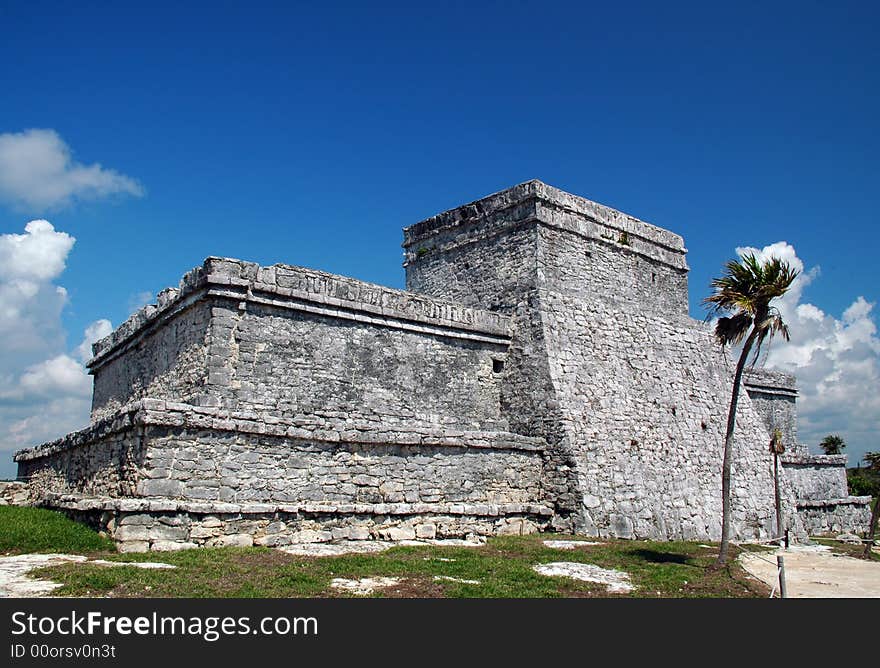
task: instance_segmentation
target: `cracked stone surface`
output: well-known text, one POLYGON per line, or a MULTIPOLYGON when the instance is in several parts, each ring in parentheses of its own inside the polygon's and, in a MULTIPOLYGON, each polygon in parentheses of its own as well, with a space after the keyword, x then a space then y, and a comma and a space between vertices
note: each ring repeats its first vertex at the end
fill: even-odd
POLYGON ((394 586, 400 582, 400 578, 382 577, 374 578, 349 579, 341 578, 334 578, 331 582, 331 587, 351 593, 360 596, 366 596, 371 595, 375 590, 394 586))
POLYGON ((609 593, 626 593, 636 589, 631 583, 628 573, 610 569, 604 569, 594 565, 575 562, 554 562, 533 566, 533 570, 545 576, 558 576, 567 577, 583 581, 605 584, 609 593))
POLYGON ((574 550, 579 547, 604 544, 599 541, 564 540, 545 540, 542 541, 545 546, 553 549, 568 550, 574 550))
POLYGON ((394 546, 394 542, 380 541, 343 541, 336 543, 308 543, 283 546, 276 548, 286 553, 297 556, 311 556, 318 557, 360 553, 376 553, 384 551, 394 546))
POLYGON ((48 580, 34 579, 27 576, 28 572, 40 568, 72 562, 82 562, 87 561, 86 557, 78 555, 52 554, 28 554, 0 557, 0 597, 7 598, 22 598, 46 596, 62 585, 48 580))
POLYGON ((375 541, 342 541, 330 543, 307 543, 282 546, 277 548, 283 552, 297 556, 335 556, 358 553, 378 553, 396 546, 422 546, 426 545, 478 547, 484 544, 486 540, 444 539, 432 539, 429 540, 375 541))
POLYGON ((115 562, 104 560, 88 560, 86 556, 61 554, 27 554, 0 557, 0 598, 26 598, 47 596, 62 584, 47 580, 28 577, 29 572, 40 568, 68 563, 89 563, 105 566, 131 566, 148 569, 159 569, 176 568, 172 565, 154 562, 115 562))
POLYGON ((472 538, 460 539, 449 538, 451 539, 436 539, 414 540, 402 540, 397 544, 404 545, 424 545, 447 546, 478 547, 486 543, 486 538, 482 536, 476 536, 472 538))
POLYGON ((86 563, 107 566, 130 566, 143 569, 173 569, 177 567, 171 564, 156 562, 116 562, 99 559, 89 561, 86 563))

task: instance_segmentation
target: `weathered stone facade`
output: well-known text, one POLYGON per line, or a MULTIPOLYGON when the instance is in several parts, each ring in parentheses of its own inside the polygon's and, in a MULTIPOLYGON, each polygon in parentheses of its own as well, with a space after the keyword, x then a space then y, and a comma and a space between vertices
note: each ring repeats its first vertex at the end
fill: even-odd
MULTIPOLYGON (((502 391, 502 403, 513 430, 547 439, 551 474, 563 471, 567 477, 554 481, 562 493, 554 494, 557 526, 595 535, 666 538, 716 537, 720 535, 720 444, 732 382, 728 359, 712 339, 708 326, 688 318, 685 251, 682 237, 542 184, 530 182, 470 205, 441 215, 405 230, 407 289, 498 311, 512 317, 511 368, 502 391)), ((761 420, 746 400, 740 410, 734 521, 740 537, 764 537, 773 532, 774 510, 771 462, 762 445, 768 438, 761 420)))
POLYGON ((843 532, 861 532, 867 529, 871 516, 870 496, 849 496, 846 475, 846 455, 811 455, 802 451, 784 455, 781 459, 787 475, 792 482, 798 516, 806 531, 811 535, 836 534, 843 532))
POLYGON ((836 534, 842 531, 859 531, 867 529, 870 518, 870 496, 857 497, 849 495, 846 476, 847 457, 843 455, 811 455, 806 446, 797 442, 796 404, 797 388, 795 375, 767 369, 750 369, 744 377, 744 386, 752 403, 763 419, 769 431, 779 430, 785 450, 780 460, 791 486, 798 520, 806 533, 811 535, 836 534))
POLYGON ((26 483, 19 481, 0 481, 0 505, 24 505, 28 502, 29 496, 29 491, 26 483))
MULTIPOLYGON (((712 539, 720 534, 720 452, 733 366, 704 324, 688 318, 686 249, 680 236, 533 180, 405 229, 407 292, 284 264, 267 267, 225 258, 209 258, 94 347, 92 424, 87 429, 16 455, 20 478, 29 480, 32 498, 102 525, 129 550, 250 543, 269 545, 316 540, 455 536, 558 529, 602 536, 712 539)), ((734 527, 739 538, 766 538, 776 531, 768 425, 782 424, 787 439, 796 444, 794 402, 781 406, 778 394, 743 396, 739 409, 734 480, 734 527)), ((802 534, 794 485, 785 473, 782 481, 788 525, 802 534)))
POLYGON ((756 368, 747 368, 744 374, 743 385, 755 409, 761 416, 770 434, 779 429, 785 451, 790 454, 796 452, 807 454, 805 447, 798 443, 797 434, 797 410, 796 406, 797 394, 796 379, 793 375, 776 370, 756 368))

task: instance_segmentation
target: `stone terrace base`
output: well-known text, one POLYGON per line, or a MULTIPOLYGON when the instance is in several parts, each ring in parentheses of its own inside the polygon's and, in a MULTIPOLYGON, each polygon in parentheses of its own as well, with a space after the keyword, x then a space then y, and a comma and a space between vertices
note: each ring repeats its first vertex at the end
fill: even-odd
POLYGON ((533 504, 353 504, 333 506, 321 504, 302 505, 246 504, 189 502, 171 499, 116 499, 67 495, 54 499, 45 499, 42 505, 65 512, 71 518, 107 532, 116 542, 121 552, 137 552, 187 549, 203 546, 279 546, 297 543, 327 542, 334 540, 391 540, 448 538, 533 533, 547 529, 552 513, 552 508, 533 504))
POLYGON ((819 536, 827 534, 860 533, 867 531, 871 513, 870 496, 857 497, 849 495, 846 473, 847 456, 843 455, 817 455, 796 451, 782 456, 781 461, 787 477, 792 481, 796 498, 797 515, 808 535, 819 536))
POLYGON ((808 534, 814 536, 855 532, 860 533, 867 531, 871 515, 870 496, 850 496, 845 498, 816 500, 810 499, 801 499, 796 502, 798 516, 808 534))
POLYGON ((202 546, 235 545, 279 546, 294 543, 371 539, 450 538, 507 533, 529 533, 546 528, 554 511, 544 503, 542 485, 544 440, 501 431, 452 430, 432 424, 390 426, 312 415, 290 419, 144 398, 81 431, 35 449, 16 454, 20 477, 28 480, 29 498, 35 503, 62 511, 107 533, 126 551, 181 549, 202 546))

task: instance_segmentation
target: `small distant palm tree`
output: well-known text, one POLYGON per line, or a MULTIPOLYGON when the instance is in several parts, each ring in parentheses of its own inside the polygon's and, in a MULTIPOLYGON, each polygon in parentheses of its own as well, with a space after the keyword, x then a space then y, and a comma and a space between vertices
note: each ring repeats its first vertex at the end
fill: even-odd
MULTIPOLYGON (((744 342, 736 367, 725 435, 722 468, 722 529, 721 544, 716 564, 720 566, 727 562, 731 532, 731 465, 735 419, 743 372, 750 353, 754 351, 754 362, 759 356, 762 346, 778 334, 788 341, 789 331, 778 310, 770 305, 772 300, 785 294, 799 273, 786 262, 776 257, 761 262, 752 254, 746 254, 739 261, 733 260, 726 262, 724 275, 711 281, 715 292, 703 300, 711 315, 720 316, 715 327, 715 337, 723 346, 744 342)), ((781 533, 781 526, 776 529, 781 533)))
POLYGON ((836 434, 826 436, 819 445, 823 450, 826 455, 837 455, 841 454, 841 451, 846 448, 846 444, 843 438, 836 434))

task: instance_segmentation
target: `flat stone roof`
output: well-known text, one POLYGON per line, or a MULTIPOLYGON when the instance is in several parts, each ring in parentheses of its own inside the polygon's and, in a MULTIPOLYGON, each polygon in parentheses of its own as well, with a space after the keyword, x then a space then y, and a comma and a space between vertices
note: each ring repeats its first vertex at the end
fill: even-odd
POLYGON ((770 394, 780 394, 794 396, 798 395, 796 375, 776 369, 753 368, 744 370, 743 382, 749 389, 770 394))
POLYGON ((403 247, 411 250, 414 245, 422 243, 441 233, 453 233, 468 226, 491 220, 496 224, 503 218, 508 225, 531 221, 598 240, 617 239, 623 234, 627 235, 627 249, 683 271, 687 271, 686 250, 682 236, 609 207, 561 190, 538 180, 530 180, 513 187, 436 215, 405 228, 403 247))
POLYGON ((209 296, 228 297, 255 303, 423 333, 504 345, 509 342, 509 317, 500 314, 469 307, 450 301, 387 287, 312 269, 282 264, 267 266, 235 259, 212 256, 186 274, 176 288, 167 288, 158 294, 156 303, 144 306, 109 335, 93 344, 93 357, 86 365, 93 371, 125 350, 128 344, 137 340, 195 302, 209 296))

